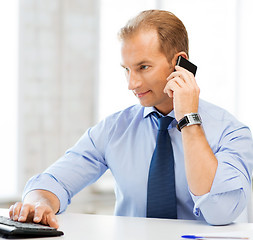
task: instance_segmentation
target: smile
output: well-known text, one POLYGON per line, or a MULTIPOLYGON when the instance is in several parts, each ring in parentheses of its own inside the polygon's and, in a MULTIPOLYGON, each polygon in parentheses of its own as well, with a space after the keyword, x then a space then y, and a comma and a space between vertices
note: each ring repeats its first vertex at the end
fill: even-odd
POLYGON ((143 97, 151 91, 149 89, 148 91, 140 93, 135 93, 136 97, 141 98, 143 97))

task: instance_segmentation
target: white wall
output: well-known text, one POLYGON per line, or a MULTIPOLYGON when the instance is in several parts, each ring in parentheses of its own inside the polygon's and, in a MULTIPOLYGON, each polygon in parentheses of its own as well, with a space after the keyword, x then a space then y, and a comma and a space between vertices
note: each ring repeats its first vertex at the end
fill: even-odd
POLYGON ((18 62, 17 58, 18 32, 18 0, 14 0, 12 1, 7 1, 1 2, 0 15, 0 66, 0 110, 1 108, 0 117, 0 142, 1 150, 0 167, 1 171, 0 178, 0 202, 11 195, 15 194, 16 190, 15 186, 16 182, 17 168, 16 169, 17 143, 16 135, 17 129, 17 74, 18 62), (8 178, 8 184, 5 183, 6 177, 8 178), (13 174, 10 177, 9 173, 13 174))
POLYGON ((20 27, 19 86, 19 145, 18 154, 19 190, 22 191, 25 183, 31 176, 42 171, 61 156, 67 149, 73 145, 89 126, 93 125, 97 107, 96 102, 96 87, 98 79, 97 71, 98 47, 98 31, 99 14, 98 1, 94 0, 20 0, 20 27))

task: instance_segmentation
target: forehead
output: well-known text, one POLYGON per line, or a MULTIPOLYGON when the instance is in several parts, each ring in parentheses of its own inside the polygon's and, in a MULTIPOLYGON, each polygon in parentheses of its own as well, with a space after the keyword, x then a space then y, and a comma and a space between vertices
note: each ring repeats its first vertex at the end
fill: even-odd
POLYGON ((157 32, 156 30, 143 30, 134 34, 130 37, 122 41, 121 46, 121 52, 122 62, 124 65, 127 64, 131 65, 144 60, 151 60, 161 56, 161 55, 165 55, 161 52, 160 48, 160 44, 157 32))

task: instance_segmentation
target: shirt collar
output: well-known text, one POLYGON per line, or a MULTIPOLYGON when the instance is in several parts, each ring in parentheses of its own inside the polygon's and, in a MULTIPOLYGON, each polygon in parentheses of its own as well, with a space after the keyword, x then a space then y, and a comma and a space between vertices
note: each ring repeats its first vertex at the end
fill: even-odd
MULTIPOLYGON (((164 116, 164 115, 159 112, 155 107, 144 107, 143 118, 145 118, 149 116, 152 112, 157 112, 159 115, 164 116)), ((175 118, 174 111, 173 109, 169 114, 165 115, 168 116, 175 118)))

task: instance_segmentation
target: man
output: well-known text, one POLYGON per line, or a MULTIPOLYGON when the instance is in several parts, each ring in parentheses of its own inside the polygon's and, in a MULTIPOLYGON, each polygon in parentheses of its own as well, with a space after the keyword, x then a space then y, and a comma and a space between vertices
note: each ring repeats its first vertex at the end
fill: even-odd
MULTIPOLYGON (((249 129, 224 110, 199 99, 199 88, 196 82, 194 75, 185 69, 176 65, 176 60, 180 55, 188 60, 188 38, 186 30, 182 22, 170 12, 157 10, 143 11, 120 30, 119 37, 122 44, 122 66, 125 70, 129 88, 140 101, 140 105, 136 105, 112 115, 88 130, 81 138, 74 147, 67 151, 65 155, 43 173, 32 178, 28 183, 24 191, 23 203, 17 203, 10 207, 10 217, 19 221, 25 221, 31 219, 35 222, 41 222, 57 228, 58 224, 55 215, 64 211, 74 195, 86 186, 97 180, 107 169, 111 170, 116 182, 116 196, 115 215, 128 216, 148 217, 148 205, 150 166, 152 157, 156 144, 158 117, 170 116, 172 120, 165 132, 169 133, 173 150, 175 177, 176 207, 176 218, 183 219, 199 219, 215 225, 226 224, 230 223, 237 218, 245 207, 250 194, 253 157, 253 148, 251 135, 249 129), (197 121, 182 127, 180 132, 176 127, 186 115, 197 117, 197 121)), ((161 199, 157 199, 157 205, 159 205, 161 199)))

